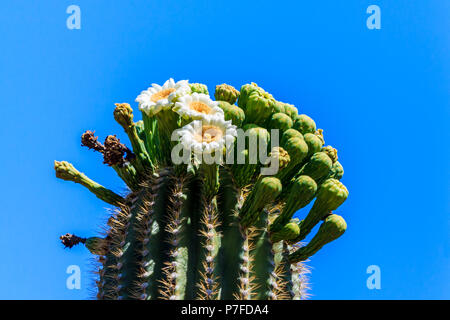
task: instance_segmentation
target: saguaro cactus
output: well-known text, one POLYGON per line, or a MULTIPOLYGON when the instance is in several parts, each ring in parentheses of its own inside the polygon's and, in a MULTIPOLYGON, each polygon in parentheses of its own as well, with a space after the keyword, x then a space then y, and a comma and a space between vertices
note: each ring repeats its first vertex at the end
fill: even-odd
POLYGON ((338 162, 336 149, 324 145, 323 133, 311 118, 298 112, 294 106, 280 102, 254 83, 243 85, 240 91, 227 84, 217 85, 215 95, 216 101, 211 100, 206 85, 169 79, 163 86, 154 85, 140 94, 136 100, 142 113, 142 120, 134 122, 132 108, 126 103, 115 104, 114 118, 122 126, 130 141, 131 150, 114 135, 107 136, 103 145, 92 131, 86 131, 81 138, 82 145, 102 154, 104 163, 112 167, 129 188, 128 194, 119 195, 89 178, 69 163, 55 161, 56 177, 81 184, 99 198, 116 208, 108 221, 105 234, 84 238, 70 234, 61 235, 61 242, 68 248, 83 243, 99 262, 98 299, 298 299, 306 297, 306 267, 303 262, 329 242, 343 234, 347 226, 343 218, 332 213, 347 199, 348 191, 339 180, 343 175, 342 165, 338 162), (303 220, 293 219, 294 214, 314 200, 312 208, 303 220), (299 243, 323 220, 320 228, 309 244, 299 243), (262 173, 276 163, 275 170, 262 173))

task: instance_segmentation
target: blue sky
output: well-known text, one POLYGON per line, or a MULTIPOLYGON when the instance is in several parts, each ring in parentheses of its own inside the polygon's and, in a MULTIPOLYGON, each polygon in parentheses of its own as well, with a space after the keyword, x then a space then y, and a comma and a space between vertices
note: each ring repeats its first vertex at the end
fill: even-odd
POLYGON ((94 179, 120 193, 125 188, 111 168, 103 165, 98 155, 80 147, 80 135, 84 130, 94 129, 101 138, 114 133, 128 141, 112 116, 115 102, 129 102, 137 109, 134 98, 152 82, 160 83, 171 77, 206 83, 210 88, 224 82, 237 87, 254 80, 280 100, 295 104, 301 112, 310 115, 324 131, 326 142, 339 149, 339 159, 346 169, 343 180, 350 192, 349 198, 336 212, 347 219, 348 229, 344 235, 311 258, 313 299, 450 299, 449 214, 449 95, 450 1, 371 1, 323 1, 162 0, 110 2, 105 0, 33 1, 3 1, 0 7, 0 78, 2 155, 0 162, 2 209, 0 216, 0 273, 3 277, 0 287, 0 299, 86 299, 91 293, 90 254, 82 247, 64 251, 58 239, 59 234, 70 232, 85 236, 95 235, 107 217, 106 205, 79 186, 54 178, 53 160, 68 160, 94 179), (81 290, 67 290, 65 269, 70 265, 80 265, 82 272, 81 290), (73 3, 81 8, 81 30, 68 30, 66 8, 73 3), (374 3, 381 8, 381 30, 368 30, 366 8, 374 3), (381 270, 381 290, 369 290, 366 285, 368 265, 378 265, 381 270))

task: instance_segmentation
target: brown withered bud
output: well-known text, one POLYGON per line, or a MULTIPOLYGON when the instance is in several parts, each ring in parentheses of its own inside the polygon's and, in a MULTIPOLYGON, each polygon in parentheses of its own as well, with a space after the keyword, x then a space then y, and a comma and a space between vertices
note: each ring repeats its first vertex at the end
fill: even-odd
POLYGON ((121 143, 119 139, 114 135, 109 135, 105 140, 104 147, 105 145, 105 149, 103 153, 104 157, 104 163, 110 166, 118 165, 121 166, 125 163, 126 159, 128 161, 135 157, 131 150, 121 143))
POLYGON ((86 241, 86 239, 85 238, 81 238, 75 235, 67 233, 67 234, 60 236, 60 239, 65 248, 71 248, 74 246, 79 244, 80 243, 84 244, 86 241))
POLYGON ((92 131, 88 130, 86 132, 82 134, 81 138, 81 142, 82 146, 88 147, 89 149, 93 149, 102 153, 104 152, 105 148, 98 140, 98 137, 94 135, 96 131, 92 131))

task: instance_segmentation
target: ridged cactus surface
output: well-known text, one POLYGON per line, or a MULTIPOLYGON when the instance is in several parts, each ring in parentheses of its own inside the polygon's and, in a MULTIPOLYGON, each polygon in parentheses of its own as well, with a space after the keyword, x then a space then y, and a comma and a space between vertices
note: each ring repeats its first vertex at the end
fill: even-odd
POLYGON ((335 148, 325 145, 323 132, 309 116, 300 114, 294 106, 280 101, 254 83, 243 85, 240 91, 226 84, 216 86, 213 101, 205 84, 170 80, 161 86, 154 84, 137 97, 143 120, 134 122, 132 108, 126 103, 115 104, 114 118, 123 128, 131 144, 130 149, 114 135, 107 136, 102 145, 92 131, 86 131, 81 138, 82 145, 103 154, 103 163, 110 165, 128 187, 129 193, 121 196, 92 180, 69 163, 55 161, 56 177, 83 185, 97 197, 116 208, 109 218, 104 236, 83 238, 70 234, 61 236, 62 243, 69 248, 82 242, 99 262, 97 299, 302 299, 306 298, 308 268, 302 263, 327 244, 342 235, 347 227, 344 219, 333 213, 347 198, 349 192, 340 181, 344 173, 335 148), (312 203, 309 213, 300 212, 304 220, 293 219, 294 213, 312 203), (301 242, 318 224, 320 228, 307 245, 301 242), (277 164, 275 171, 268 170, 273 163, 277 164))

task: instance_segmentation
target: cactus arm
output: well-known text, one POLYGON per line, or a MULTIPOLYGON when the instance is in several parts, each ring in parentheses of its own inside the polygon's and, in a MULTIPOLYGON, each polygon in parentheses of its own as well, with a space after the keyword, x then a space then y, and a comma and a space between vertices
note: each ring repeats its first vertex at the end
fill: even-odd
POLYGON ((100 199, 112 205, 119 207, 125 203, 125 199, 112 191, 104 187, 90 179, 84 174, 80 172, 71 164, 65 161, 60 161, 62 162, 55 161, 54 167, 56 172, 56 177, 67 181, 71 181, 82 185, 85 187, 100 199))

